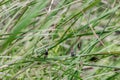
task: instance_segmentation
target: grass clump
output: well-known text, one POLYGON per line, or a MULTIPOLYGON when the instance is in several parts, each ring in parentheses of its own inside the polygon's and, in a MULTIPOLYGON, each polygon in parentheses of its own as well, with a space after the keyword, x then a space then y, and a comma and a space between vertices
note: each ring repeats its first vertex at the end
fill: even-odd
POLYGON ((119 0, 108 0, 110 1, 102 0, 45 0, 2 0, 0 3, 0 74, 0 78, 4 80, 62 80, 119 80, 119 68, 120 70, 119 63, 120 59, 119 54, 120 54, 119 39, 120 28, 119 27, 119 14, 120 16, 119 10, 120 6, 119 4, 119 0))

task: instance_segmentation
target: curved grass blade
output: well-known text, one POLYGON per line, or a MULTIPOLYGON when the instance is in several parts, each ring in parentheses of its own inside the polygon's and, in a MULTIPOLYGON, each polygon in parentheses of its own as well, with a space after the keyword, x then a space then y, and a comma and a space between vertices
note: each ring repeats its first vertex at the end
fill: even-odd
POLYGON ((48 1, 42 1, 40 2, 39 2, 36 4, 30 9, 28 9, 22 17, 20 21, 16 24, 12 31, 12 34, 14 35, 10 35, 8 39, 3 43, 0 49, 0 53, 1 52, 11 43, 20 32, 20 31, 24 29, 30 24, 34 17, 35 18, 37 16, 39 11, 43 9, 46 5, 48 1))

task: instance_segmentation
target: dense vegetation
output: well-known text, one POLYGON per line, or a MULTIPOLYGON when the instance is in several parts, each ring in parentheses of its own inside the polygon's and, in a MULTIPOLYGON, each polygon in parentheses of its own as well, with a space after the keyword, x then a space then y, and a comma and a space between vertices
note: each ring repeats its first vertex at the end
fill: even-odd
POLYGON ((120 78, 120 43, 119 45, 120 40, 119 36, 120 32, 120 0, 0 0, 0 79, 3 80, 119 80, 120 78))

